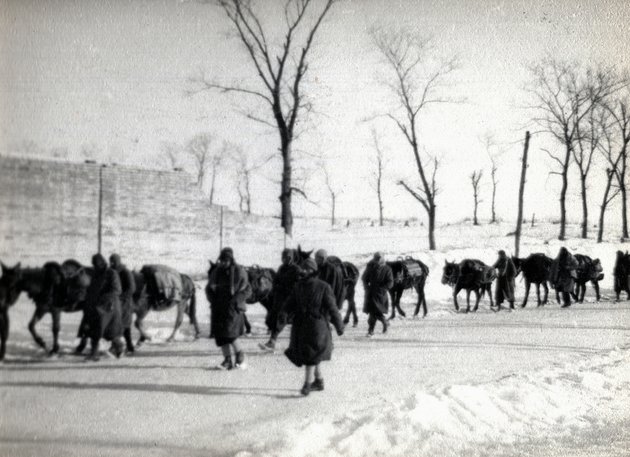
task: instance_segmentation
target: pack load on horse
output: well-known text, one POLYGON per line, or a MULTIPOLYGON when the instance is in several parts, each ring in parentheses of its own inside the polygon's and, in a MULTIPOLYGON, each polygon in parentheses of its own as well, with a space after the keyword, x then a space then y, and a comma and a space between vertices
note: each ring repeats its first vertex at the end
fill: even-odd
POLYGON ((140 271, 141 279, 135 274, 137 289, 145 289, 143 294, 141 290, 137 290, 133 298, 142 298, 134 303, 134 311, 136 315, 136 326, 141 334, 138 344, 151 339, 146 333, 143 324, 144 319, 150 310, 164 311, 177 306, 177 315, 173 330, 167 341, 173 340, 183 320, 184 312, 188 315, 191 324, 194 328, 194 337, 198 338, 200 332, 196 317, 196 296, 195 285, 191 278, 170 267, 163 265, 144 265, 140 271), (143 288, 138 284, 144 284, 143 288))
POLYGON ((276 275, 276 273, 272 268, 262 267, 255 264, 251 266, 245 267, 250 285, 252 289, 252 294, 247 298, 246 303, 251 304, 259 303, 268 311, 271 307, 273 283, 276 275))
POLYGON ((549 290, 548 283, 550 279, 550 272, 553 259, 541 253, 534 253, 525 258, 511 257, 516 269, 516 274, 522 273, 525 284, 525 293, 524 300, 521 307, 525 307, 527 305, 530 289, 532 283, 536 285, 537 302, 537 306, 541 306, 547 304, 549 290), (544 297, 541 301, 540 292, 540 288, 541 284, 544 290, 544 297))
POLYGON ((575 254, 574 257, 578 264, 576 271, 575 286, 573 297, 578 303, 583 303, 586 289, 586 283, 590 281, 596 293, 596 300, 599 301, 600 297, 599 281, 604 280, 603 268, 599 259, 593 259, 587 255, 575 254))
POLYGON ((470 312, 470 295, 471 291, 475 293, 476 297, 476 302, 472 311, 477 311, 480 300, 483 294, 487 292, 490 299, 490 304, 491 310, 494 306, 491 289, 493 281, 497 278, 495 269, 481 261, 476 259, 466 259, 458 263, 446 261, 443 269, 442 284, 449 285, 452 287, 455 310, 459 313, 459 307, 457 299, 457 294, 464 288, 467 293, 467 307, 465 312, 470 312))
POLYGON ((403 292, 408 289, 415 288, 418 297, 414 314, 414 317, 419 314, 420 306, 423 308, 423 317, 427 316, 427 307, 424 289, 429 273, 429 268, 421 261, 410 256, 400 257, 395 261, 388 261, 387 264, 392 270, 394 281, 394 285, 389 291, 392 301, 392 307, 390 319, 396 318, 396 309, 402 317, 407 316, 400 306, 400 302, 403 292))
POLYGON ((614 289, 616 296, 616 300, 619 301, 621 292, 625 291, 627 295, 627 300, 630 300, 630 255, 627 250, 625 254, 621 251, 617 251, 616 256, 616 260, 613 272, 614 278, 614 289))

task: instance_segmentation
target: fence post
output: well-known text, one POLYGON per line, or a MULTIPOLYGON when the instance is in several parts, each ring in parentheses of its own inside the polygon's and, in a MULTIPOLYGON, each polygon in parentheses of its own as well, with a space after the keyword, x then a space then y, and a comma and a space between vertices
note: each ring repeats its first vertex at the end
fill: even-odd
POLYGON ((221 251, 223 248, 223 226, 224 222, 223 205, 221 205, 220 208, 220 247, 219 251, 221 251))
POLYGON ((105 165, 101 164, 99 167, 99 179, 98 202, 98 210, 97 233, 97 252, 100 254, 102 250, 102 225, 103 187, 103 169, 105 165))

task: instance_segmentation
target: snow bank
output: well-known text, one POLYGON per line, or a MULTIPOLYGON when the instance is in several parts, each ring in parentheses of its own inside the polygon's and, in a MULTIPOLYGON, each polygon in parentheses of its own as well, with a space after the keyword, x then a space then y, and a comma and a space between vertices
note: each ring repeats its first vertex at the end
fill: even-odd
POLYGON ((286 438, 277 449, 263 448, 241 452, 236 456, 243 457, 255 455, 304 457, 311 456, 343 456, 358 457, 380 455, 396 456, 469 455, 485 455, 489 449, 506 448, 518 449, 518 444, 536 437, 561 440, 577 433, 597 427, 624 417, 624 409, 630 402, 630 350, 618 349, 605 356, 600 356, 568 365, 554 367, 529 374, 510 376, 480 385, 454 385, 429 392, 420 392, 385 408, 381 407, 354 412, 322 422, 308 422, 299 424, 287 432, 286 438))

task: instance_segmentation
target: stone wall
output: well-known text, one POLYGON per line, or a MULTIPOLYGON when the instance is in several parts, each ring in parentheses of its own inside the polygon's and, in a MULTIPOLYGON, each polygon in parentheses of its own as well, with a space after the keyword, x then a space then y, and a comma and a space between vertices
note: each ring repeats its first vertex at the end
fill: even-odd
MULTIPOLYGON (((7 263, 21 261, 26 265, 39 265, 48 260, 74 258, 88 264, 92 254, 96 252, 98 240, 99 175, 102 172, 102 253, 120 252, 128 266, 137 268, 146 263, 162 263, 171 265, 185 272, 199 274, 207 269, 207 260, 216 258, 220 245, 221 207, 208 204, 206 197, 196 191, 190 175, 181 171, 161 171, 83 163, 71 163, 0 156, 0 258, 7 263)), ((260 263, 260 245, 277 254, 283 243, 281 228, 277 219, 223 211, 223 245, 233 244, 238 251, 238 260, 244 263, 260 263)))

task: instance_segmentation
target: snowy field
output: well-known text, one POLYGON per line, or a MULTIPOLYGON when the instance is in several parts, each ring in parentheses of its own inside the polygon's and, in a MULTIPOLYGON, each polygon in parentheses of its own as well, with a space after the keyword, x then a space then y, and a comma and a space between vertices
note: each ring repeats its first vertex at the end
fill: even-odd
MULTIPOLYGON (((440 283, 443 261, 475 257, 491 264, 498 249, 512 250, 513 238, 505 236, 512 228, 502 225, 478 228, 454 225, 440 228, 437 236, 439 251, 428 253, 423 228, 381 228, 359 227, 321 232, 300 237, 305 248, 322 247, 363 267, 374 250, 382 249, 390 260, 400 255, 416 255, 432 269, 427 288, 429 315, 424 319, 396 319, 387 334, 366 338, 366 316, 361 314, 359 326, 336 338, 333 360, 322 367, 327 390, 302 398, 299 394, 304 371, 293 367, 282 353, 288 342, 288 330, 281 335, 277 354, 261 353, 256 346, 266 340, 263 309, 258 304, 249 308, 254 334, 244 340, 249 366, 248 370, 224 372, 207 369, 221 361, 220 350, 207 338, 194 341, 185 322, 175 343, 164 343, 174 320, 174 312, 154 313, 146 320, 155 338, 130 357, 89 362, 71 354, 80 315, 62 316, 62 355, 51 359, 35 347, 26 327, 34 306, 23 296, 11 310, 11 331, 6 360, 0 368, 0 455, 15 456, 259 456, 629 456, 630 440, 630 301, 613 302, 611 275, 616 249, 629 249, 627 244, 571 240, 565 243, 569 250, 601 258, 606 278, 601 282, 603 299, 596 303, 589 285, 586 302, 563 310, 553 301, 543 308, 536 308, 533 290, 528 307, 511 312, 492 313, 485 298, 476 314, 454 314, 449 288, 440 283)), ((554 239, 558 226, 545 224, 526 230, 521 253, 544 252, 554 257, 561 243, 554 239)), ((260 265, 276 265, 280 254, 260 245, 260 265)), ((208 330, 208 311, 200 282, 200 320, 204 336, 208 330)), ((416 294, 406 291, 402 305, 411 316, 416 294)), ((40 323, 40 332, 50 342, 50 318, 40 323)), ((522 300, 523 282, 517 281, 517 300, 522 300)), ((359 286, 356 303, 362 303, 362 291, 359 286)), ((578 227, 570 227, 570 235, 577 235, 578 227)), ((243 257, 257 257, 249 251, 243 257)))

